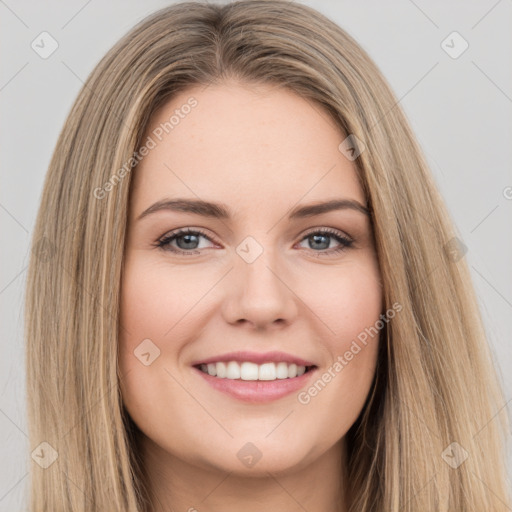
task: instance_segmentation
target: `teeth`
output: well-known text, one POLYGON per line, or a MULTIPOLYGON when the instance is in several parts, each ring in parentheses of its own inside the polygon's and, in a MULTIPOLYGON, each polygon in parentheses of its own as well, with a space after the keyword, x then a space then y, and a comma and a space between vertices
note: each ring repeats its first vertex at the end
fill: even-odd
POLYGON ((283 362, 281 362, 277 364, 276 369, 276 375, 278 379, 283 379, 288 378, 288 367, 287 363, 283 362))
POLYGON ((220 378, 226 378, 227 374, 227 367, 225 363, 224 362, 220 362, 213 366, 216 366, 216 372, 214 375, 218 376, 220 378))
MULTIPOLYGON (((258 371, 257 369, 258 375, 258 380, 276 380, 277 376, 276 377, 277 372, 275 363, 265 363, 260 365, 258 371)), ((242 364, 247 364, 246 362, 242 364)))
POLYGON ((274 363, 272 362, 259 365, 251 362, 242 362, 230 361, 229 363, 221 362, 205 364, 200 364, 200 369, 211 376, 215 376, 219 378, 225 378, 234 380, 239 379, 249 381, 253 381, 257 380, 264 381, 271 381, 279 379, 294 378, 303 375, 306 370, 306 366, 298 366, 294 363, 288 364, 284 362, 274 363))
MULTIPOLYGON (((231 379, 237 379, 241 378, 241 374, 240 367, 237 363, 232 361, 227 364, 227 369, 226 378, 231 379)), ((214 362, 214 366, 216 367, 216 365, 214 362)))

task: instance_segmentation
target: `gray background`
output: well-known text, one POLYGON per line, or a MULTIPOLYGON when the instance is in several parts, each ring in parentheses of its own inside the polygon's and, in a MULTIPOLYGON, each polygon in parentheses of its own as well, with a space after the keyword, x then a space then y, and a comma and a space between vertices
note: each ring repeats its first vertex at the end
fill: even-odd
MULTIPOLYGON (((320 0, 303 2, 326 14, 354 36, 376 62, 390 83, 420 142, 468 252, 467 256, 495 358, 499 363, 507 401, 512 400, 512 252, 511 221, 512 209, 512 0, 446 1, 395 0, 386 2, 320 0), (470 46, 455 60, 440 45, 454 31, 458 31, 470 46)), ((0 349, 0 511, 21 510, 25 505, 30 453, 35 447, 28 444, 26 428, 23 338, 23 296, 28 258, 28 249, 47 166, 66 116, 83 82, 106 51, 133 25, 155 10, 173 3, 168 1, 48 1, 44 2, 0 0, 1 67, 0 71, 1 135, 1 182, 0 193, 1 259, 0 280, 1 326, 0 349), (58 42, 58 49, 46 59, 41 58, 30 45, 44 30, 58 42)))

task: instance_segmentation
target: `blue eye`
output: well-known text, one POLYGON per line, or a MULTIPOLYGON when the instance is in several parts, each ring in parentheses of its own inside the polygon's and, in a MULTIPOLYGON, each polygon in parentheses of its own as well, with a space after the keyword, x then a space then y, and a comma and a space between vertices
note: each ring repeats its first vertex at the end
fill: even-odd
MULTIPOLYGON (((163 250, 182 255, 196 254, 205 247, 199 247, 201 237, 211 241, 213 240, 200 230, 187 228, 175 231, 168 234, 161 238, 155 245, 159 248, 163 250), (171 243, 176 243, 177 247, 172 246, 171 243)), ((339 231, 324 228, 312 231, 300 240, 302 241, 307 240, 313 248, 321 249, 321 251, 313 250, 313 252, 317 252, 323 254, 328 254, 337 253, 351 247, 354 241, 343 235, 339 231), (334 248, 329 248, 331 238, 338 242, 339 246, 334 248)))
MULTIPOLYGON (((330 229, 321 229, 319 230, 313 231, 306 235, 302 240, 308 240, 313 247, 316 246, 317 248, 324 249, 323 253, 329 253, 327 254, 337 253, 351 247, 354 242, 346 236, 342 235, 338 231, 330 229), (325 252, 325 249, 329 248, 324 245, 330 246, 330 239, 335 239, 340 244, 337 248, 332 248, 325 252), (318 247, 319 244, 322 247, 318 247)), ((319 252, 318 250, 313 252, 319 252)))
POLYGON ((169 233, 157 242, 157 246, 165 250, 177 253, 188 254, 190 250, 196 252, 200 248, 197 246, 198 240, 202 237, 211 240, 206 234, 199 230, 193 230, 188 228, 169 233), (175 242, 179 244, 177 249, 171 246, 171 242, 175 242), (180 241, 183 243, 178 243, 180 241))

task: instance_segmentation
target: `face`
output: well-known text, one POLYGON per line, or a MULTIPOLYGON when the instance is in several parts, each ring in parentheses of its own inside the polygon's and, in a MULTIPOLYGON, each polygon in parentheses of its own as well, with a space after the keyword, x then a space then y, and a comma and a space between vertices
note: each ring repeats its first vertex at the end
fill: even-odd
POLYGON ((122 398, 127 411, 144 435, 144 442, 160 453, 160 460, 176 461, 205 469, 255 474, 304 467, 342 443, 344 435, 357 418, 369 392, 376 367, 378 335, 369 336, 366 344, 356 343, 359 335, 378 321, 383 307, 379 272, 369 216, 363 211, 366 203, 354 164, 338 148, 345 137, 321 107, 288 91, 270 86, 229 84, 187 89, 153 114, 144 141, 148 151, 134 171, 122 283, 119 346, 122 398), (338 209, 303 210, 313 204, 345 200, 338 209), (191 206, 190 200, 216 203, 217 207, 191 206))

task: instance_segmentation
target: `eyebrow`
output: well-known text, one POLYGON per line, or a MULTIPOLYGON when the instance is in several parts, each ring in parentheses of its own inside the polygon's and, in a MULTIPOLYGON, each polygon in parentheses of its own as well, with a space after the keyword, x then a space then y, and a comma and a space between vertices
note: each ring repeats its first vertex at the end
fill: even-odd
MULTIPOLYGON (((202 216, 227 220, 231 218, 229 209, 224 203, 218 203, 196 199, 190 199, 178 198, 176 199, 166 199, 156 202, 140 214, 137 218, 137 221, 153 213, 164 210, 190 213, 202 216)), ((357 201, 352 199, 334 199, 325 202, 321 202, 294 208, 289 215, 287 219, 292 220, 310 217, 337 210, 354 210, 369 216, 370 210, 357 201)))

